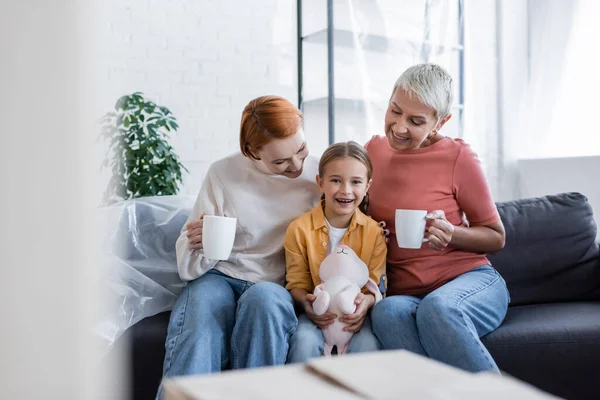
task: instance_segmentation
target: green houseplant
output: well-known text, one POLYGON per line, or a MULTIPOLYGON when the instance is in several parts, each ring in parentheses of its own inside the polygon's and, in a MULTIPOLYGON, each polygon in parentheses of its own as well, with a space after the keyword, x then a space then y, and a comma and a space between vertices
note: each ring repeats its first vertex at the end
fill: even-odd
POLYGON ((187 171, 168 142, 168 134, 177 130, 178 126, 175 118, 169 109, 144 99, 143 94, 138 92, 119 98, 112 111, 104 115, 101 120, 101 138, 108 143, 108 149, 102 167, 111 169, 111 178, 103 196, 102 203, 106 205, 117 201, 149 196, 172 195, 177 194, 182 183, 182 171, 187 171))

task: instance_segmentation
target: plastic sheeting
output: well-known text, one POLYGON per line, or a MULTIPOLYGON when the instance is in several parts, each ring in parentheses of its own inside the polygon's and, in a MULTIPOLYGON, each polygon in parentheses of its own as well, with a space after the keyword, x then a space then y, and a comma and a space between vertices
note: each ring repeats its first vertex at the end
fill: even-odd
POLYGON ((101 225, 106 227, 102 236, 101 259, 97 265, 102 266, 100 285, 100 293, 107 298, 108 302, 100 320, 95 326, 95 334, 99 336, 105 349, 109 349, 124 331, 142 319, 171 309, 184 284, 179 277, 176 262, 175 243, 193 205, 194 198, 190 196, 159 196, 124 201, 98 210, 101 225))

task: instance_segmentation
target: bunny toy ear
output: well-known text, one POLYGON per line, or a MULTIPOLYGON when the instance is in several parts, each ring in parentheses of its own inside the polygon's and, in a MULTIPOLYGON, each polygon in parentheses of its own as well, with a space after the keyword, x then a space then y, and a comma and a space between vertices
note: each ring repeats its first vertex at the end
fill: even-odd
POLYGON ((366 284, 367 289, 375 296, 375 303, 380 302, 378 301, 382 300, 382 296, 376 283, 371 279, 369 279, 366 284))

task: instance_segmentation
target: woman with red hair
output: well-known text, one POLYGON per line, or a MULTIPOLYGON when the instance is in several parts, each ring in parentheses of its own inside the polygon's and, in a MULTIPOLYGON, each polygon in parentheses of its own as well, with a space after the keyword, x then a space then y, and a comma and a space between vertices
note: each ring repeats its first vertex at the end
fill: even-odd
POLYGON ((287 227, 292 220, 313 208, 319 201, 320 193, 315 181, 318 168, 318 159, 310 157, 302 128, 303 118, 301 111, 287 100, 276 96, 263 96, 250 101, 242 113, 240 135, 240 152, 215 162, 210 166, 190 216, 176 244, 178 270, 182 279, 188 282, 172 311, 169 324, 163 372, 163 377, 216 372, 229 366, 234 369, 284 364, 287 356, 289 336, 298 325, 291 296, 283 286, 285 274, 285 259, 283 241, 287 227), (236 235, 229 260, 220 261, 204 258, 202 236, 203 218, 204 214, 237 217, 236 235))

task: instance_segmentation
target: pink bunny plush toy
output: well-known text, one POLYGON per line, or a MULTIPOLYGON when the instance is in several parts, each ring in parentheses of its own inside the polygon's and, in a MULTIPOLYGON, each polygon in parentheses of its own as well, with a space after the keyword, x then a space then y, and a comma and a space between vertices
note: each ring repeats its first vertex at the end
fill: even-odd
POLYGON ((313 304, 313 310, 318 315, 323 315, 327 310, 338 316, 334 323, 322 330, 325 340, 324 355, 329 356, 335 344, 338 355, 345 354, 353 334, 354 333, 342 330, 347 325, 339 320, 340 315, 354 313, 356 309, 354 302, 357 295, 365 284, 369 291, 373 293, 376 303, 381 300, 382 296, 375 282, 369 278, 369 271, 367 266, 349 246, 339 245, 321 262, 319 275, 322 283, 317 286, 314 291, 316 298, 313 304))

